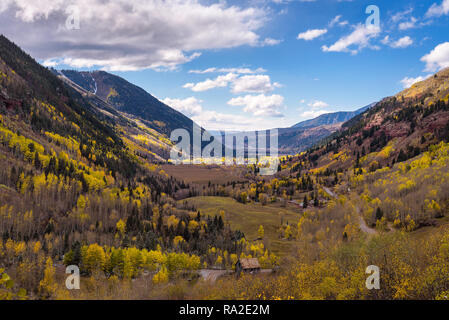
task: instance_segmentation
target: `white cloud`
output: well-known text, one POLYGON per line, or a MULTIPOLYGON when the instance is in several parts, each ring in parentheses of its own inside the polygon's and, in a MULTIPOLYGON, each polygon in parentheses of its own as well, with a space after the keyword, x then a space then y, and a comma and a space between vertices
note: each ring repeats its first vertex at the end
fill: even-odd
POLYGON ((199 125, 209 130, 222 130, 237 131, 254 130, 269 129, 275 127, 287 127, 291 125, 286 118, 278 118, 275 125, 272 118, 261 117, 255 118, 252 114, 251 116, 234 114, 228 114, 210 110, 205 110, 202 105, 203 101, 194 97, 190 97, 185 99, 170 98, 166 98, 161 101, 188 116, 199 125))
POLYGON ((406 37, 401 38, 396 41, 393 42, 389 45, 393 48, 405 48, 413 44, 413 40, 408 36, 404 36, 406 37))
POLYGON ((298 40, 301 39, 308 41, 312 40, 322 35, 327 33, 327 29, 310 29, 312 30, 308 30, 305 32, 298 34, 297 38, 298 40))
POLYGON ((404 78, 399 82, 403 85, 404 89, 410 88, 412 85, 418 82, 420 82, 428 78, 431 75, 426 75, 428 76, 419 76, 415 78, 407 77, 404 78))
POLYGON ((339 40, 329 47, 327 46, 322 46, 322 50, 325 52, 350 52, 353 54, 357 54, 361 50, 366 47, 370 47, 370 39, 377 37, 380 32, 381 31, 379 27, 371 26, 367 26, 363 24, 358 24, 352 33, 339 39, 339 40), (351 46, 355 46, 355 49, 350 49, 351 46))
POLYGON ((328 113, 331 111, 321 110, 308 110, 310 111, 305 111, 301 114, 301 118, 310 119, 312 119, 324 114, 328 113))
POLYGON ((212 4, 198 0, 183 0, 163 1, 157 0, 139 1, 117 0, 7 0, 2 0, 0 7, 0 21, 2 21, 2 33, 20 44, 39 60, 66 62, 74 67, 87 67, 94 66, 109 70, 129 70, 174 68, 199 56, 198 51, 238 47, 244 45, 256 46, 276 44, 274 39, 261 39, 257 32, 268 20, 268 9, 230 5, 222 1, 212 4), (81 13, 79 30, 68 30, 65 25, 68 15, 65 10, 74 3, 81 13))
POLYGON ((435 47, 430 53, 422 57, 421 60, 426 63, 425 71, 434 72, 444 68, 449 67, 449 42, 444 42, 435 47))
POLYGON ((416 18, 412 17, 411 18, 409 21, 401 22, 399 25, 399 30, 406 30, 411 29, 416 27, 416 23, 418 20, 416 18))
POLYGON ((275 95, 267 96, 262 94, 260 95, 248 95, 240 97, 234 98, 228 101, 228 104, 232 106, 244 106, 243 112, 251 113, 256 116, 282 117, 282 115, 278 110, 283 106, 284 98, 279 95, 275 95))
POLYGON ((332 27, 339 22, 342 16, 340 15, 338 15, 332 19, 329 23, 329 27, 332 27))
POLYGON ((307 105, 310 107, 315 108, 325 108, 330 107, 328 106, 330 105, 325 102, 317 100, 311 102, 307 105))
POLYGON ((227 87, 230 82, 234 81, 238 77, 236 74, 232 73, 227 73, 229 74, 218 76, 217 78, 213 79, 208 79, 204 81, 196 83, 188 83, 183 86, 184 88, 188 88, 195 92, 201 92, 220 87, 227 87))
POLYGON ((252 93, 267 93, 281 86, 280 84, 276 82, 272 83, 270 77, 267 75, 247 75, 239 77, 236 73, 229 73, 228 74, 219 76, 214 79, 208 79, 204 81, 196 83, 187 83, 182 87, 190 89, 195 92, 200 92, 205 91, 216 88, 223 87, 232 86, 232 93, 241 93, 245 92, 252 93))
POLYGON ((274 90, 275 88, 279 88, 280 84, 276 82, 271 84, 271 78, 267 75, 246 75, 248 76, 243 76, 234 80, 232 84, 232 93, 241 93, 245 92, 254 93, 267 93, 274 90))
POLYGON ((443 15, 447 15, 449 12, 449 0, 443 0, 443 2, 439 5, 435 3, 429 8, 426 14, 426 17, 439 17, 443 15))
POLYGON ((289 127, 298 121, 285 117, 279 117, 275 119, 263 116, 257 117, 253 115, 249 115, 227 114, 214 111, 203 111, 200 115, 192 117, 192 119, 201 126, 209 130, 215 130, 220 131, 224 130, 229 131, 247 131, 289 127))
MULTIPOLYGON (((314 100, 307 103, 308 108, 304 106, 302 106, 298 109, 301 111, 300 117, 303 119, 310 119, 315 118, 323 114, 329 113, 333 111, 325 110, 325 109, 329 107, 329 104, 323 101, 319 100, 314 100)), ((299 102, 303 105, 307 102, 304 99, 299 102)))
POLYGON ((403 11, 398 12, 391 17, 391 21, 394 23, 398 23, 400 21, 404 20, 406 17, 407 16, 413 12, 414 10, 413 8, 409 8, 403 11))
POLYGON ((266 72, 266 70, 262 68, 253 69, 240 67, 241 68, 220 68, 212 67, 204 70, 190 70, 189 73, 199 74, 214 73, 228 73, 249 74, 262 73, 266 72))
POLYGON ((165 98, 162 102, 180 112, 189 117, 197 116, 201 114, 203 110, 201 104, 202 101, 197 99, 194 97, 188 97, 190 98, 183 99, 179 99, 165 98))
POLYGON ((238 131, 245 130, 250 130, 251 126, 254 126, 254 119, 245 116, 230 114, 226 114, 214 111, 205 111, 200 114, 191 118, 191 119, 201 126, 209 130, 234 130, 238 131))
POLYGON ((281 40, 277 39, 270 38, 266 38, 259 44, 262 46, 273 46, 278 44, 282 42, 281 40))
POLYGON ((393 48, 405 48, 413 44, 414 43, 413 39, 412 39, 408 36, 403 37, 395 41, 393 41, 391 40, 389 35, 388 35, 380 41, 380 42, 385 45, 388 45, 393 48))
POLYGON ((390 43, 390 36, 388 35, 386 36, 384 36, 386 37, 382 39, 381 42, 382 44, 387 45, 390 43))
POLYGON ((342 15, 338 15, 332 19, 329 23, 329 27, 332 27, 338 24, 340 26, 344 26, 349 24, 349 22, 345 20, 346 21, 341 21, 342 15))

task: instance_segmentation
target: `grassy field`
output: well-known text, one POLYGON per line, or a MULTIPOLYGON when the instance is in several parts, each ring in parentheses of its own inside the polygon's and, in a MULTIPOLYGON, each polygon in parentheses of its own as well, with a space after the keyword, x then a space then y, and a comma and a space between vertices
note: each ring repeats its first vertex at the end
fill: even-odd
POLYGON ((195 205, 203 214, 218 215, 221 210, 225 211, 225 222, 229 223, 233 229, 243 231, 247 240, 255 240, 258 236, 257 232, 260 225, 263 225, 265 232, 265 241, 269 249, 273 251, 276 255, 285 256, 289 254, 293 248, 296 242, 280 239, 278 230, 281 224, 281 220, 290 224, 297 224, 301 215, 299 209, 289 205, 287 208, 283 208, 278 204, 274 204, 263 206, 257 203, 253 203, 244 205, 231 198, 215 197, 197 197, 184 200, 195 205))
POLYGON ((235 181, 239 181, 243 182, 248 180, 244 176, 247 168, 237 167, 216 166, 196 165, 162 165, 161 167, 165 172, 179 180, 189 183, 201 184, 206 185, 210 182, 214 184, 226 184, 235 181))

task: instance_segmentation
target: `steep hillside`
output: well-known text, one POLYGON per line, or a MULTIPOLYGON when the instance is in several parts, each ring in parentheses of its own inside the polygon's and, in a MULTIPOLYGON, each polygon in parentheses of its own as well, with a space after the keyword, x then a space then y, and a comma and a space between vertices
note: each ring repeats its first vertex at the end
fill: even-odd
POLYGON ((87 90, 70 80, 59 71, 52 69, 51 71, 62 80, 70 87, 83 96, 84 99, 94 106, 93 110, 96 112, 97 116, 107 119, 117 130, 124 141, 133 152, 140 157, 152 161, 165 162, 169 157, 172 143, 167 136, 155 130, 150 127, 151 122, 145 120, 139 117, 133 115, 118 111, 112 106, 93 93, 87 90))
POLYGON ((449 138, 449 68, 439 72, 430 78, 413 86, 394 96, 383 99, 368 111, 346 122, 342 127, 342 131, 334 134, 324 141, 322 146, 310 150, 306 156, 318 167, 334 169, 342 168, 346 169, 352 166, 369 168, 373 170, 412 158, 427 150, 429 146, 449 138), (331 154, 346 154, 339 161, 331 160, 331 154))
POLYGON ((139 117, 146 121, 149 127, 170 136, 171 131, 175 129, 182 128, 192 131, 192 120, 177 111, 166 105, 142 89, 130 83, 122 78, 103 71, 87 72, 81 72, 70 70, 63 70, 59 72, 87 91, 90 92, 109 104, 117 110, 131 115, 139 117))
POLYGON ((339 112, 324 114, 316 118, 309 120, 303 121, 291 127, 293 128, 313 128, 325 125, 334 125, 341 124, 347 121, 364 112, 369 109, 377 103, 374 103, 369 105, 352 112, 339 112))

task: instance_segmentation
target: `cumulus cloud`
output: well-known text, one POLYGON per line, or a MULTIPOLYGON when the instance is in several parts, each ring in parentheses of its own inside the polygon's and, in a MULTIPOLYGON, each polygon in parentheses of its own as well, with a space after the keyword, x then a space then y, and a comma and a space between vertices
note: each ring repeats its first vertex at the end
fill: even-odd
POLYGON ((296 121, 286 117, 280 118, 276 118, 274 123, 273 118, 263 116, 255 117, 254 115, 248 116, 249 115, 230 114, 213 111, 204 111, 199 115, 191 118, 197 123, 204 128, 211 130, 215 130, 220 131, 224 130, 229 131, 240 131, 263 130, 268 129, 289 127, 296 121))
POLYGON ((231 48, 246 45, 254 46, 275 44, 276 40, 268 38, 264 40, 256 33, 268 20, 265 8, 231 6, 223 2, 208 4, 199 0, 181 0, 165 1, 157 0, 139 1, 117 0, 2 0, 0 6, 0 18, 2 22, 2 33, 19 44, 40 60, 44 60, 48 63, 64 63, 76 67, 89 67, 96 66, 108 70, 130 70, 172 68, 198 57, 200 50, 231 48), (65 11, 72 5, 76 5, 80 14, 80 30, 68 30, 65 26, 69 14, 65 11))
POLYGON ((236 74, 232 73, 227 73, 229 74, 218 76, 217 78, 213 79, 208 79, 204 81, 196 83, 188 83, 183 86, 184 88, 188 88, 195 92, 201 92, 220 87, 227 87, 230 82, 235 80, 238 76, 236 74))
POLYGON ((449 0, 443 0, 443 2, 439 5, 436 3, 433 4, 428 10, 426 14, 426 17, 440 17, 440 16, 449 14, 449 0))
POLYGON ((237 68, 220 68, 212 67, 202 70, 190 70, 189 73, 199 74, 214 73, 228 73, 249 74, 262 73, 266 72, 266 70, 262 68, 252 69, 243 67, 237 68))
POLYGON ((275 88, 279 88, 280 84, 276 82, 272 83, 270 77, 267 75, 245 75, 240 77, 234 73, 228 73, 228 74, 219 76, 214 79, 208 79, 204 81, 196 83, 187 83, 182 87, 190 89, 195 92, 200 92, 210 90, 215 88, 226 87, 231 84, 233 94, 234 93, 241 93, 245 92, 252 93, 267 93, 274 90, 275 88))
POLYGON ((278 44, 282 42, 281 40, 277 39, 269 38, 265 38, 261 43, 260 41, 260 46, 273 46, 278 44))
POLYGON ((413 39, 412 39, 408 36, 403 37, 395 41, 391 40, 390 36, 388 35, 387 35, 380 41, 382 44, 387 45, 393 48, 405 48, 413 44, 414 43, 413 39))
POLYGON ((224 130, 237 131, 254 130, 269 129, 275 127, 286 127, 291 125, 286 118, 278 118, 276 121, 276 125, 273 124, 273 119, 265 117, 265 115, 258 117, 244 115, 223 113, 211 110, 206 110, 202 105, 203 101, 193 97, 182 99, 168 97, 160 101, 188 116, 200 126, 209 130, 224 130))
POLYGON ((280 88, 280 84, 276 82, 272 83, 270 77, 267 75, 246 75, 248 76, 243 76, 233 81, 232 88, 232 93, 241 93, 245 92, 254 93, 267 93, 272 91, 276 88, 280 88))
POLYGON ((320 36, 327 33, 328 30, 326 29, 311 29, 299 34, 298 34, 297 38, 298 40, 300 39, 308 41, 312 40, 319 37, 320 36))
POLYGON ((178 99, 166 98, 160 101, 162 101, 162 102, 178 111, 189 117, 197 116, 201 114, 203 110, 201 105, 202 101, 197 99, 194 97, 188 97, 190 98, 182 99, 178 99))
POLYGON ((240 97, 234 98, 228 101, 228 104, 232 106, 244 106, 243 111, 246 112, 251 113, 256 116, 283 117, 279 110, 283 105, 284 101, 284 97, 279 95, 275 95, 267 96, 263 94, 258 95, 248 95, 240 97))
POLYGON ((403 22, 400 23, 398 27, 399 27, 399 30, 406 30, 411 29, 416 27, 417 19, 413 17, 411 17, 411 19, 407 21, 403 22))
MULTIPOLYGON (((326 110, 329 106, 329 104, 323 101, 319 100, 313 100, 307 103, 308 108, 305 106, 300 107, 299 109, 300 113, 300 117, 303 119, 310 119, 315 118, 323 114, 329 113, 333 111, 326 110)), ((304 105, 306 101, 307 100, 304 99, 300 100, 300 104, 304 105)))
POLYGON ((426 63, 425 71, 434 72, 444 68, 449 67, 449 42, 444 42, 435 47, 430 53, 422 57, 421 60, 426 63))
POLYGON ((310 107, 315 108, 325 108, 329 107, 329 103, 328 105, 327 103, 323 101, 316 100, 311 102, 307 105, 310 107))
POLYGON ((329 111, 323 110, 307 110, 309 111, 304 111, 301 115, 302 118, 308 119, 312 119, 324 114, 329 113, 329 111))
POLYGON ((406 19, 408 15, 412 13, 415 10, 411 7, 403 11, 398 12, 391 16, 391 20, 393 23, 397 23, 406 19))
POLYGON ((375 48, 370 45, 370 40, 378 36, 381 30, 379 27, 371 26, 367 26, 363 24, 359 24, 355 26, 354 31, 348 35, 341 38, 331 46, 322 46, 322 50, 325 52, 350 52, 353 54, 357 54, 361 50, 366 47, 370 47, 375 48), (356 47, 351 49, 350 47, 356 47))
POLYGON ((406 37, 401 38, 396 41, 390 43, 390 46, 393 48, 404 48, 408 47, 413 44, 413 40, 408 36, 404 36, 406 37))
POLYGON ((413 84, 420 82, 428 78, 431 75, 426 75, 428 76, 419 76, 415 78, 410 77, 406 77, 401 80, 400 83, 403 85, 404 89, 410 88, 413 84))

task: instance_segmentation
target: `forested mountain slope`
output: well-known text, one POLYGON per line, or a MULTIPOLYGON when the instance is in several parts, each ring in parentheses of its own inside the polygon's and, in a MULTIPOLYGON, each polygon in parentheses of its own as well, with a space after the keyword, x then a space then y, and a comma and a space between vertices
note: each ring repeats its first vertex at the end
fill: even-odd
POLYGON ((117 110, 131 115, 139 117, 146 121, 148 126, 156 130, 169 136, 172 130, 183 128, 191 131, 193 123, 188 117, 166 105, 142 89, 115 75, 103 71, 85 72, 81 72, 70 70, 63 70, 59 72, 87 91, 94 94, 117 110))

